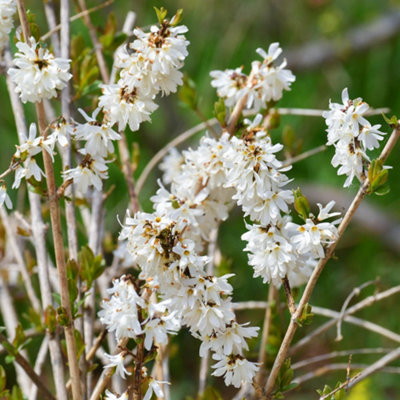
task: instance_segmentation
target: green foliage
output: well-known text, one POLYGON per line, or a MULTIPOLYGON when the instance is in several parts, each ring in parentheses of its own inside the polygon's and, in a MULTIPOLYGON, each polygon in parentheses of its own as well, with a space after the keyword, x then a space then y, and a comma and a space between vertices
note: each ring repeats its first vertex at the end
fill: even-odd
POLYGON ((184 398, 187 400, 223 400, 223 398, 221 394, 214 388, 210 386, 207 386, 202 395, 195 398, 188 396, 184 398))
POLYGON ((311 311, 312 310, 312 306, 307 303, 306 304, 303 309, 300 316, 299 317, 296 322, 300 327, 311 324, 311 323, 313 319, 314 315, 311 311))
POLYGON ((310 212, 310 208, 308 200, 301 192, 300 188, 297 188, 297 189, 293 191, 294 197, 294 207, 300 217, 305 221, 309 216, 310 212))
POLYGON ((81 250, 78 256, 79 264, 79 274, 81 279, 86 285, 85 291, 89 290, 92 286, 94 281, 104 272, 105 267, 105 263, 101 255, 94 256, 94 254, 90 247, 86 245, 81 250))
POLYGON ((214 107, 214 115, 217 120, 218 120, 222 127, 225 127, 226 125, 226 114, 227 112, 225 103, 224 99, 220 98, 215 102, 214 107))
POLYGON ((276 388, 273 394, 274 398, 279 399, 284 398, 283 392, 290 390, 296 387, 297 385, 296 383, 292 383, 294 371, 291 367, 291 359, 287 358, 284 362, 279 372, 276 382, 275 386, 276 388))
POLYGON ((159 7, 161 8, 154 7, 154 8, 159 24, 162 24, 166 17, 168 12, 167 11, 164 7, 159 7))
POLYGON ((326 396, 328 395, 327 400, 340 400, 344 399, 345 393, 344 389, 341 389, 337 390, 342 384, 341 382, 337 382, 337 383, 334 389, 332 389, 329 385, 325 385, 323 389, 321 390, 317 390, 317 392, 321 397, 326 396), (335 392, 331 395, 329 394, 333 392, 335 392))
MULTIPOLYGON (((298 138, 296 132, 292 126, 290 125, 285 125, 282 132, 282 143, 283 143, 285 147, 285 151, 289 153, 291 156, 295 156, 296 154, 300 153, 302 147, 302 143, 303 143, 302 139, 298 138)), ((275 123, 272 127, 274 127, 275 123)))
POLYGON ((96 57, 91 46, 86 46, 83 36, 79 34, 71 38, 71 69, 73 76, 73 84, 75 92, 75 100, 87 95, 95 93, 99 88, 100 81, 98 81, 99 77, 99 70, 96 57))
POLYGON ((103 33, 99 36, 99 40, 102 45, 102 49, 104 53, 112 55, 118 47, 124 43, 127 38, 126 34, 122 32, 117 32, 117 22, 116 17, 114 11, 108 14, 107 21, 103 33))
POLYGON ((186 75, 184 75, 183 80, 183 84, 179 89, 178 93, 180 101, 186 106, 190 109, 194 111, 198 109, 198 96, 196 87, 195 82, 186 75))
POLYGON ((389 173, 388 169, 384 169, 382 160, 376 159, 378 160, 372 160, 368 170, 368 179, 370 183, 367 193, 370 194, 374 193, 378 195, 384 195, 389 193, 390 189, 387 183, 389 173))
POLYGON ((53 306, 49 305, 50 306, 47 306, 44 312, 44 323, 46 330, 47 328, 51 335, 55 332, 57 324, 57 313, 53 306))
MULTIPOLYGON (((34 13, 33 13, 29 10, 27 10, 27 17, 29 25, 30 32, 31 36, 32 36, 35 38, 36 42, 39 42, 40 38, 40 28, 38 24, 36 22, 36 17, 34 13)), ((21 32, 22 37, 23 37, 23 33, 21 32)), ((25 39, 24 37, 24 41, 26 41, 25 39)))

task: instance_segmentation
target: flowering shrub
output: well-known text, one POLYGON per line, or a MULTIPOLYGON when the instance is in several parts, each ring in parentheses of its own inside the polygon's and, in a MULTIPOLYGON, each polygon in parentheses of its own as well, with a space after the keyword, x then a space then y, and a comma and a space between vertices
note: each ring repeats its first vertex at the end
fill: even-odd
MULTIPOLYGON (((252 61, 249 74, 244 73, 244 67, 210 73, 219 100, 216 104, 217 123, 206 122, 207 130, 196 148, 180 151, 173 147, 160 164, 163 175, 156 193, 151 199, 154 211, 148 214, 140 209, 126 137, 151 119, 159 98, 181 90, 191 91, 182 71, 188 53, 187 26, 181 25, 182 11, 169 18, 165 9, 156 9, 158 23, 146 29, 134 28, 132 37, 110 34, 114 47, 111 79, 90 19, 86 21, 94 37, 95 53, 85 52, 73 58, 56 57, 36 34, 35 24, 28 21, 22 0, 17 0, 21 28, 16 30, 17 50, 12 61, 8 40, 17 3, 0 0, 0 46, 8 61, 7 80, 19 133, 19 145, 2 177, 14 173, 11 189, 4 179, 0 189, 0 204, 12 209, 9 191, 27 185, 30 190, 31 224, 29 229, 38 264, 37 273, 40 289, 34 288, 17 244, 14 250, 29 298, 38 321, 37 328, 44 335, 49 351, 57 399, 145 399, 169 397, 168 347, 172 337, 183 328, 200 341, 199 354, 204 366, 211 360, 211 375, 222 378, 225 385, 240 389, 239 395, 278 398, 293 387, 292 371, 287 356, 295 329, 312 321, 309 298, 319 276, 359 203, 365 195, 384 190, 389 168, 384 163, 399 134, 397 120, 392 119, 393 136, 377 160, 372 160, 366 153, 379 147, 385 133, 367 120, 368 105, 361 99, 350 100, 347 89, 342 92, 342 104, 331 103, 323 115, 327 125, 327 144, 336 147, 332 163, 338 174, 348 176, 343 187, 349 187, 357 177, 361 186, 354 203, 342 218, 333 201, 317 205, 320 211, 315 216, 300 189, 293 190, 290 169, 296 158, 282 159, 283 145, 270 135, 274 118, 280 113, 276 105, 295 80, 278 43, 271 43, 268 50, 256 49, 258 60, 252 61), (271 308, 275 291, 282 288, 286 296, 291 320, 272 369, 265 374, 265 342, 268 332, 248 322, 240 323, 236 317, 231 274, 220 275, 214 258, 218 228, 236 205, 241 210, 247 231, 241 236, 255 277, 270 285, 270 301, 266 307, 271 308), (110 164, 120 162, 130 195, 130 206, 123 221, 111 265, 103 256, 101 246, 103 231, 103 206, 110 164), (74 78, 77 99, 92 89, 93 107, 88 113, 71 102, 70 84, 74 78), (42 205, 49 204, 54 257, 44 235, 42 205), (31 122, 28 134, 20 101, 35 103, 38 124, 31 122), (98 62, 103 80, 91 87, 84 67, 98 62), (60 341, 65 336, 70 382, 66 383, 60 341), (62 99, 61 115, 49 123, 54 104, 49 101, 58 96, 62 99), (88 229, 84 240, 77 230, 78 214, 88 229), (297 306, 292 290, 307 285, 297 306), (93 373, 95 355, 105 367, 101 374, 93 373), (255 341, 262 341, 258 360, 250 351, 255 341), (65 224, 69 246, 65 252, 62 231, 65 224), (56 169, 58 156, 62 159, 63 170, 56 169), (60 217, 63 202, 65 206, 65 223, 60 217)), ((25 332, 4 314, 3 319, 11 338, 16 327, 18 334, 11 344, 1 332, 1 340, 16 366, 21 394, 29 395, 25 372, 45 397, 55 398, 26 360, 25 332)), ((55 54, 68 54, 69 38, 63 35, 66 26, 62 22, 60 48, 52 48, 55 54)), ((0 388, 3 398, 14 398, 5 385, 3 367, 0 376, 0 388)), ((62 17, 68 10, 68 2, 61 1, 62 17)), ((12 216, 2 209, 4 224, 12 216)))

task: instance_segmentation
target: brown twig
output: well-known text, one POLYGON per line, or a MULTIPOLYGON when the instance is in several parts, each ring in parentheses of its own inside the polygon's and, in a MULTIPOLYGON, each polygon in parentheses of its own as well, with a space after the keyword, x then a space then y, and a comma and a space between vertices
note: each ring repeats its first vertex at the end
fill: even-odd
MULTIPOLYGON (((28 190, 28 198, 30 203, 32 235, 36 256, 41 298, 42 300, 43 310, 52 305, 52 293, 49 280, 49 275, 48 256, 46 246, 46 234, 47 228, 43 220, 39 195, 30 190, 28 190)), ((64 365, 61 352, 58 333, 51 335, 47 332, 49 336, 50 358, 53 371, 57 398, 59 400, 67 400, 67 394, 65 389, 64 370, 64 365)), ((27 128, 22 104, 15 90, 15 86, 8 74, 6 79, 7 85, 20 143, 22 143, 27 134, 27 128)), ((11 53, 9 48, 7 48, 4 55, 7 66, 11 65, 12 61, 11 53)))
MULTIPOLYGON (((80 12, 73 16, 69 18, 69 22, 72 22, 92 13, 96 11, 106 7, 114 2, 114 0, 108 0, 96 6, 81 12, 80 12)), ((63 24, 59 24, 42 36, 41 35, 40 41, 44 41, 46 40, 57 31, 61 30, 63 24)))
POLYGON ((32 381, 38 388, 42 394, 45 399, 50 400, 56 400, 54 396, 50 392, 44 384, 42 380, 36 373, 33 369, 28 361, 23 357, 21 355, 18 351, 10 351, 14 347, 0 331, 0 340, 3 345, 10 354, 14 357, 16 362, 21 366, 32 381))
POLYGON ((292 293, 288 278, 285 276, 282 280, 282 282, 285 294, 287 300, 287 304, 290 312, 292 315, 296 312, 296 308, 294 299, 292 293))

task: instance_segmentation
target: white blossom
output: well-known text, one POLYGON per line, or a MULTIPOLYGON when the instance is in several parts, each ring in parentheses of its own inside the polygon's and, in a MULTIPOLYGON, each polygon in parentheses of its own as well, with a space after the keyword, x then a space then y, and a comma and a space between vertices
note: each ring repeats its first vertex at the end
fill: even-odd
POLYGON ((250 362, 243 357, 237 354, 232 354, 228 356, 216 353, 211 357, 218 362, 212 366, 215 370, 211 375, 218 376, 224 376, 224 381, 226 385, 232 385, 238 389, 243 383, 247 382, 251 383, 258 369, 259 364, 250 362))
POLYGON ((0 0, 0 53, 4 49, 7 44, 9 40, 9 35, 13 27, 13 17, 16 12, 16 0, 0 0))
POLYGON ((12 207, 12 203, 10 198, 8 194, 7 195, 6 187, 4 183, 1 183, 0 186, 0 205, 1 207, 4 203, 8 209, 11 209, 12 207))
POLYGON ((110 355, 104 352, 104 356, 109 360, 109 363, 104 366, 104 368, 109 368, 116 367, 116 373, 120 375, 122 379, 126 379, 126 375, 131 375, 131 372, 130 372, 125 368, 124 363, 126 352, 122 351, 116 355, 110 355))
POLYGON ((102 309, 98 314, 103 325, 106 325, 108 332, 115 332, 116 341, 118 341, 122 338, 134 338, 143 333, 138 314, 138 307, 145 307, 145 302, 137 293, 130 278, 124 275, 119 279, 115 279, 113 282, 113 287, 107 290, 108 293, 112 295, 110 299, 104 299, 101 305, 102 309))
POLYGON ((123 395, 118 395, 114 394, 107 389, 106 390, 105 394, 106 394, 105 400, 128 400, 128 393, 127 391, 122 394, 123 395))
POLYGON ((240 98, 242 94, 240 90, 244 88, 247 82, 248 77, 242 72, 242 67, 234 69, 230 69, 223 71, 211 71, 210 75, 213 79, 210 84, 217 89, 217 95, 225 99, 226 106, 231 107, 235 105, 240 98))
POLYGON ((137 131, 143 121, 150 121, 150 114, 159 107, 153 102, 151 97, 142 95, 140 90, 136 89, 137 88, 130 89, 126 86, 119 86, 117 83, 112 85, 101 85, 103 94, 99 99, 99 106, 103 108, 106 118, 111 125, 118 123, 118 130, 124 130, 128 124, 132 131, 137 131))
POLYGON ((19 51, 16 53, 14 61, 16 68, 10 68, 8 72, 16 86, 16 91, 20 96, 23 103, 30 102, 37 102, 57 96, 57 90, 63 89, 72 76, 69 72, 70 59, 56 58, 47 49, 40 47, 33 36, 27 42, 18 42, 16 45, 19 51))
POLYGON ((85 151, 81 150, 81 152, 84 156, 82 161, 78 167, 66 170, 63 174, 65 180, 73 179, 76 188, 80 193, 85 194, 90 186, 94 186, 95 189, 99 191, 101 190, 103 185, 102 180, 107 179, 108 177, 108 168, 106 162, 103 158, 99 157, 93 157, 89 154, 85 154, 85 151))

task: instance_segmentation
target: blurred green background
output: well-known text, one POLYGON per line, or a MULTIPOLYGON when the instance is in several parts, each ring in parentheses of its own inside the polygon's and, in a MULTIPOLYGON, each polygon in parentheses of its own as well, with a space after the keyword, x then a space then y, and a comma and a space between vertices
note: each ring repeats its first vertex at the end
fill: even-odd
MULTIPOLYGON (((349 48, 348 34, 353 28, 366 27, 400 11, 400 1, 378 0, 268 0, 220 0, 120 1, 92 15, 93 23, 102 30, 110 10, 114 10, 120 29, 128 10, 137 12, 137 26, 146 26, 156 21, 153 6, 164 6, 173 14, 177 8, 184 8, 184 24, 188 26, 189 54, 183 71, 195 82, 199 98, 199 107, 204 115, 211 119, 216 95, 210 84, 209 71, 216 69, 234 68, 243 65, 246 73, 256 56, 256 47, 267 49, 270 43, 278 41, 288 55, 315 41, 328 40, 341 54, 328 63, 315 65, 306 70, 299 65, 295 70, 296 81, 277 106, 326 109, 330 100, 339 101, 342 88, 349 87, 350 98, 361 97, 373 107, 390 107, 390 114, 400 115, 400 33, 359 53, 349 48)), ((362 218, 367 221, 374 211, 383 228, 374 229, 359 221, 350 226, 322 275, 312 297, 313 304, 337 310, 354 287, 379 276, 381 290, 400 284, 399 267, 400 206, 398 200, 400 193, 399 144, 387 162, 394 167, 390 172, 390 193, 384 197, 372 196, 365 200, 372 208, 366 209, 362 218)), ((144 123, 140 131, 129 135, 130 143, 139 142, 140 158, 136 179, 151 156, 180 133, 201 121, 195 113, 180 103, 176 94, 159 100, 160 107, 154 114, 152 124, 144 123)), ((238 210, 233 210, 231 218, 221 225, 219 243, 225 261, 221 272, 233 271, 236 275, 232 280, 235 301, 267 299, 268 287, 259 279, 253 279, 240 237, 244 230, 243 218, 238 210)), ((345 177, 338 177, 330 162, 333 152, 332 148, 296 164, 289 173, 295 187, 306 184, 305 194, 310 193, 312 202, 326 202, 332 197, 344 204, 348 203, 357 190, 356 182, 348 189, 342 189, 345 177)), ((185 331, 172 341, 171 366, 173 400, 196 395, 198 383, 198 368, 197 351, 198 343, 185 331)), ((294 357, 293 361, 330 351, 366 347, 395 347, 393 343, 371 332, 344 324, 342 342, 336 342, 333 328, 294 357)), ((274 141, 282 142, 282 131, 291 127, 300 143, 302 152, 325 143, 325 126, 323 118, 292 116, 282 116, 280 126, 270 132, 274 141)), ((361 389, 350 391, 346 399, 398 399, 400 388, 399 376, 380 373, 367 380, 361 389)), ((107 212, 106 228, 116 240, 119 228, 115 215, 123 216, 127 205, 127 192, 118 166, 112 166, 107 187, 117 185, 106 204, 107 212)), ((6 169, 16 141, 15 127, 6 94, 5 81, 3 77, 0 82, 1 99, 2 143, 0 168, 6 169)), ((360 312, 359 316, 400 333, 398 297, 393 297, 360 312)), ((315 390, 327 384, 334 386, 338 380, 345 380, 345 370, 309 381, 287 398, 302 399, 318 398, 315 390)), ((268 346, 268 361, 272 361, 287 322, 287 316, 276 315, 272 337, 268 346)), ((152 210, 149 198, 156 191, 159 174, 158 169, 150 175, 139 200, 146 211, 152 210)), ((263 311, 239 312, 239 320, 262 326, 263 311)), ((40 1, 26 1, 28 7, 36 14, 42 33, 47 32, 40 1)), ((89 46, 90 38, 81 20, 72 24, 72 34, 82 33, 89 46)), ((316 316, 311 326, 298 330, 295 341, 327 319, 316 316)), ((215 385, 227 399, 233 391, 225 389, 220 379, 210 378, 209 383, 215 385)), ((379 356, 353 356, 353 362, 371 362, 379 356)), ((382 124, 384 131, 391 132, 382 117, 369 118, 374 123, 382 124)), ((90 108, 93 101, 82 98, 73 105, 90 108)), ((256 355, 259 343, 254 341, 250 353, 256 355)), ((32 107, 27 106, 28 121, 33 121, 32 107)), ((196 146, 198 137, 180 147, 196 146)), ((361 296, 373 293, 374 287, 364 290, 361 296)), ((89 0, 88 8, 100 3, 89 0)), ((347 357, 334 361, 347 363, 347 357)), ((305 368, 295 374, 305 374, 305 368)), ((24 200, 18 202, 23 207, 24 200)))

